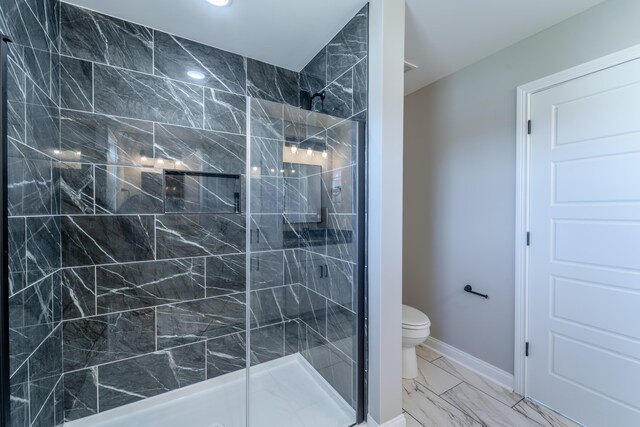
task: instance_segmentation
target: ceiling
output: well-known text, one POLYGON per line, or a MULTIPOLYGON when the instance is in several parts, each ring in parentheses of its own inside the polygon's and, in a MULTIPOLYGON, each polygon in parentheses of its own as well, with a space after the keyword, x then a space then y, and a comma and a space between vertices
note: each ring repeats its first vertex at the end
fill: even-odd
POLYGON ((435 81, 556 24, 605 0, 411 0, 407 0, 407 21, 405 55, 406 60, 420 67, 405 74, 405 93, 409 94, 435 81))
POLYGON ((327 44, 367 1, 365 0, 234 0, 229 7, 215 7, 202 0, 63 0, 70 3, 170 33, 299 72, 323 46, 327 44))

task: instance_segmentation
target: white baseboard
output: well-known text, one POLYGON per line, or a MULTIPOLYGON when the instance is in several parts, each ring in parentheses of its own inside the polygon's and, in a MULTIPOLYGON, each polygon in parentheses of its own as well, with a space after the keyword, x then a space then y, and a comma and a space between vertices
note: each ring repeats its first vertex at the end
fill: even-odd
POLYGON ((406 420, 404 414, 402 414, 397 417, 393 419, 382 424, 378 424, 370 415, 366 422, 359 425, 359 427, 406 427, 406 420))
POLYGON ((513 390, 514 379, 513 375, 467 353, 430 336, 424 345, 454 361, 487 378, 502 385, 508 389, 513 390))

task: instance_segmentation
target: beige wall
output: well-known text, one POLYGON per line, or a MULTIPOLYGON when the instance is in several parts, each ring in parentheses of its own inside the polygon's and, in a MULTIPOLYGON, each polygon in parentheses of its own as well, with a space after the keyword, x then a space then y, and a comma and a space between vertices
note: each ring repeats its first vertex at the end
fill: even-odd
POLYGON ((515 162, 516 87, 520 85, 605 55, 640 43, 640 0, 610 0, 542 32, 405 97, 404 210, 403 302, 423 310, 432 320, 432 336, 508 372, 513 374, 515 162), (491 296, 489 300, 465 294, 462 289, 467 282, 491 296))

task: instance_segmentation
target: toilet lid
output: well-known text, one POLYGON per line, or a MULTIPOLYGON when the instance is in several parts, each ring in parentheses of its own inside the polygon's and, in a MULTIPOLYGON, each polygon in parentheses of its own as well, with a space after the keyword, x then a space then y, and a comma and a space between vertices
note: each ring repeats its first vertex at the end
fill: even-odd
POLYGON ((427 315, 416 309, 407 305, 403 305, 402 312, 402 319, 403 327, 408 328, 419 328, 430 327, 431 323, 427 315))

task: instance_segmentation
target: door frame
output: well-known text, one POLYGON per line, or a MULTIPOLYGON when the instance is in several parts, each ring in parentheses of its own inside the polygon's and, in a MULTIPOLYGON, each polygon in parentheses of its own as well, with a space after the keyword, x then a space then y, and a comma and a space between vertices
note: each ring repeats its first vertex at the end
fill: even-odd
POLYGON ((640 44, 592 61, 517 87, 516 157, 516 194, 515 249, 515 309, 514 372, 513 388, 516 393, 527 396, 527 385, 526 381, 527 371, 526 344, 528 340, 528 298, 529 252, 527 242, 527 234, 529 230, 529 219, 530 199, 529 189, 530 179, 530 137, 529 133, 530 107, 531 95, 546 90, 569 81, 635 60, 640 58, 640 44))

